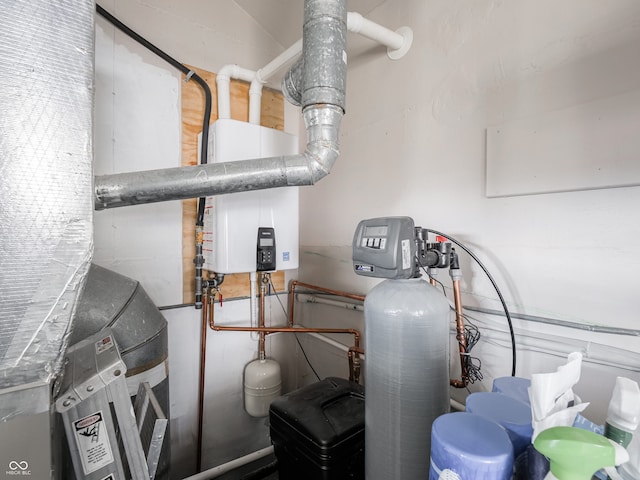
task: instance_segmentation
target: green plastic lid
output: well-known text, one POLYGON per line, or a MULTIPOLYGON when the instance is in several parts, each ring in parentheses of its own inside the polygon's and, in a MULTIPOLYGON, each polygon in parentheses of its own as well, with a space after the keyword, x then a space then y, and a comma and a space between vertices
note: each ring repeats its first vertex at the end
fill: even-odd
POLYGON ((550 459, 550 472, 559 480, 591 480, 594 473, 603 468, 616 465, 616 452, 613 444, 606 438, 593 432, 573 427, 553 427, 541 432, 534 441, 534 448, 550 459))

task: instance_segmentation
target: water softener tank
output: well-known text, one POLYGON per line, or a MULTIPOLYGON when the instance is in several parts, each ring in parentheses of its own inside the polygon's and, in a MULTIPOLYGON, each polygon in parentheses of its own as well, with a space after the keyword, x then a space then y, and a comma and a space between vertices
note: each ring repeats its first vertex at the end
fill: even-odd
POLYGON ((367 480, 407 480, 428 478, 432 422, 439 416, 449 411, 449 304, 438 290, 422 278, 384 280, 367 294, 364 306, 365 322, 365 377, 366 387, 365 410, 365 467, 367 480))

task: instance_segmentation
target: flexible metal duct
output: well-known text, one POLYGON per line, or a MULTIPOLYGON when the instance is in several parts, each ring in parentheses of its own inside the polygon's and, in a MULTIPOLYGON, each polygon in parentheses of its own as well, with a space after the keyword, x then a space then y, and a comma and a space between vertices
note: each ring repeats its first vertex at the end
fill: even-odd
POLYGON ((18 1, 3 2, 0 18, 0 173, 0 224, 2 228, 0 250, 0 389, 37 381, 48 382, 59 369, 76 301, 82 289, 91 258, 93 233, 91 196, 92 174, 93 50, 94 2, 78 0, 60 0, 49 2, 18 1))
POLYGON ((303 34, 301 102, 307 134, 307 149, 301 154, 177 168, 96 176, 95 181, 95 208, 99 210, 114 207, 199 197, 279 187, 313 185, 329 173, 338 156, 339 125, 343 114, 346 85, 346 56, 347 12, 345 0, 305 0, 303 34))
POLYGON ((62 478, 52 467, 52 459, 58 457, 58 444, 51 435, 54 418, 51 414, 52 384, 62 365, 77 299, 82 290, 92 254, 92 148, 94 3, 90 0, 61 0, 47 1, 13 0, 2 2, 0 13, 0 363, 0 471, 32 478, 62 478))

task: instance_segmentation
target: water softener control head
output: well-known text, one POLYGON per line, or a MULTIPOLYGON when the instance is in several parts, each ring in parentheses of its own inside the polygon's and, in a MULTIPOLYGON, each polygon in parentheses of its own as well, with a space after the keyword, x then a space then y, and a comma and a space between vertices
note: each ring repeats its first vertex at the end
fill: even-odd
POLYGON ((382 278, 397 279, 406 279, 416 276, 416 244, 414 222, 411 217, 380 217, 361 221, 358 225, 354 234, 352 259, 355 273, 359 275, 382 278))

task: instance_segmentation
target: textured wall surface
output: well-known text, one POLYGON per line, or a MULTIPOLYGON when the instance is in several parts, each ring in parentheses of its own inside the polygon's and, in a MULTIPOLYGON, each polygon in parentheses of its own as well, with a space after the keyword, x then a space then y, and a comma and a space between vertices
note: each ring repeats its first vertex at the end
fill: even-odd
MULTIPOLYGON (((446 232, 468 244, 493 274, 513 311, 591 324, 637 329, 637 312, 640 306, 636 268, 640 263, 640 222, 636 219, 640 188, 632 187, 499 198, 486 198, 486 130, 490 127, 637 91, 640 87, 640 4, 633 0, 617 0, 605 3, 595 0, 436 1, 389 0, 368 14, 369 18, 393 29, 406 24, 414 30, 414 44, 405 57, 392 63, 378 48, 349 57, 347 111, 341 129, 341 155, 330 176, 310 189, 301 190, 301 280, 366 293, 373 282, 353 274, 350 258, 351 242, 356 225, 360 219, 389 215, 411 215, 418 225, 446 232)), ((614 346, 608 353, 612 366, 602 378, 585 374, 580 387, 602 416, 617 374, 636 376, 638 337, 602 334, 517 321, 520 355, 519 374, 555 367, 571 349, 583 350, 588 361, 596 357, 596 343, 614 346)), ((492 376, 509 374, 510 348, 504 318, 494 317, 480 346, 486 380, 480 388, 490 388, 492 376)), ((462 254, 464 304, 500 309, 496 295, 482 271, 462 254)), ((447 271, 440 272, 438 279, 450 286, 447 271)), ((577 156, 571 160, 578 164, 585 159, 577 156)), ((603 143, 612 140, 603 134, 603 143)))

